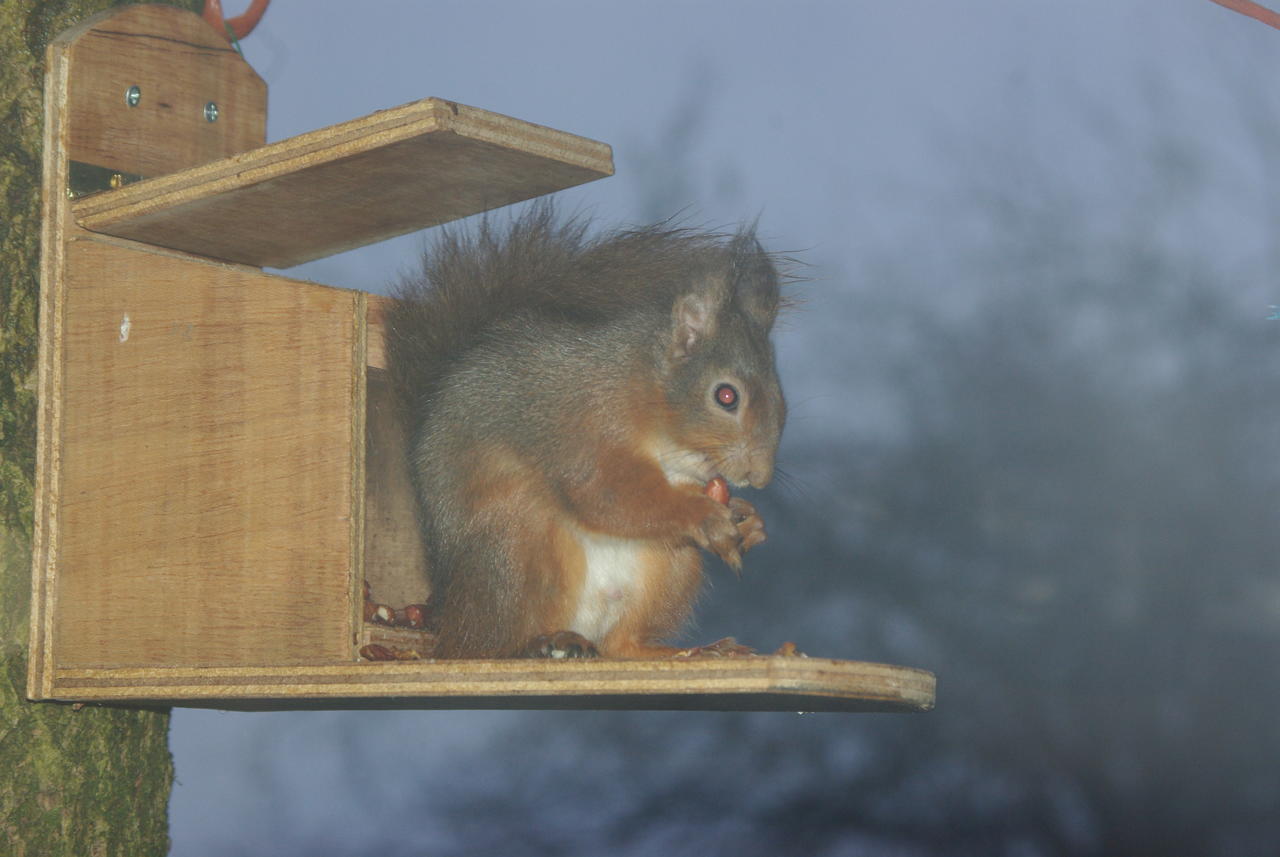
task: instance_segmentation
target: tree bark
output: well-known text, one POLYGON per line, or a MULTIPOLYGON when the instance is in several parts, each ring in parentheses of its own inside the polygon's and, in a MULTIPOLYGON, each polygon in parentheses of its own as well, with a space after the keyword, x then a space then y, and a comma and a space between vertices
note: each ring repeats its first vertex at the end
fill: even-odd
MULTIPOLYGON (((167 804, 174 771, 167 745, 168 713, 29 702, 25 699, 35 446, 35 384, 39 282, 40 191, 45 45, 59 32, 88 16, 120 3, 109 0, 3 0, 0 4, 0 212, 0 773, 0 838, 11 855, 88 855, 92 857, 162 855, 168 851, 167 804)), ((176 4, 198 11, 199 0, 176 4)))

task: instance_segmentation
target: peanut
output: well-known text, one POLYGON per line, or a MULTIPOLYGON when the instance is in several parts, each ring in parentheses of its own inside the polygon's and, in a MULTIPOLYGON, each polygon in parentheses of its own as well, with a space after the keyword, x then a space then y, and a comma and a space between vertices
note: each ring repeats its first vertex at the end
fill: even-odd
POLYGON ((395 625, 416 629, 423 629, 426 625, 426 614, 425 605, 417 604, 410 604, 395 611, 395 625))

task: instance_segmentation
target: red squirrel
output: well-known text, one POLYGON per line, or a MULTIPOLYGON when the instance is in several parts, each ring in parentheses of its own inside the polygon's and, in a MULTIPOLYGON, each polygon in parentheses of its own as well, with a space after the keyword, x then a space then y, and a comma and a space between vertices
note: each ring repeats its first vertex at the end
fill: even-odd
POLYGON ((703 487, 720 476, 736 487, 768 485, 786 413, 770 335, 781 302, 779 269, 749 228, 732 237, 662 224, 590 237, 582 220, 561 221, 550 206, 541 204, 502 229, 487 221, 470 233, 446 232, 424 259, 421 275, 403 280, 387 322, 388 363, 409 415, 410 460, 430 572, 438 657, 582 656, 665 657, 682 651, 662 643, 686 621, 702 583, 701 547, 739 570, 743 553, 765 539, 764 523, 749 501, 713 499, 703 487))

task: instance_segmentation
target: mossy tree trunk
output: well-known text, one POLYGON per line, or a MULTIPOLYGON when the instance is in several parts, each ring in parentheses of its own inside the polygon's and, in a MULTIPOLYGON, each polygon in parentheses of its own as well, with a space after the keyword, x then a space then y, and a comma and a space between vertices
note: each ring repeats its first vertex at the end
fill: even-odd
MULTIPOLYGON (((35 446, 35 378, 37 331, 41 151, 45 46, 57 33, 90 15, 119 3, 108 0, 0 0, 0 659, 0 851, 14 855, 162 856, 168 850, 167 803, 174 770, 167 746, 168 717, 166 713, 27 702, 25 698, 35 446)), ((198 10, 199 0, 176 4, 198 10)))

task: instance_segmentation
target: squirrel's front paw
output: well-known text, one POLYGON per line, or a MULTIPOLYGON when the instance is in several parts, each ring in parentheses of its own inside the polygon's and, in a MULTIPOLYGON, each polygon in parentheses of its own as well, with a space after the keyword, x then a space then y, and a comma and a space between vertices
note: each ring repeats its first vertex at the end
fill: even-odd
POLYGON ((693 533, 694 540, 700 547, 718 554, 734 571, 740 571, 742 563, 743 543, 743 535, 735 518, 734 508, 712 500, 708 504, 708 512, 693 533))
POLYGON ((738 497, 731 497, 726 505, 714 501, 714 507, 704 519, 693 537, 700 546, 717 554, 735 571, 741 571, 743 553, 765 541, 767 536, 763 519, 751 503, 738 497))
POLYGON ((745 554, 748 550, 766 540, 767 536, 763 519, 752 504, 738 497, 734 497, 730 499, 728 507, 741 539, 740 551, 745 554))

